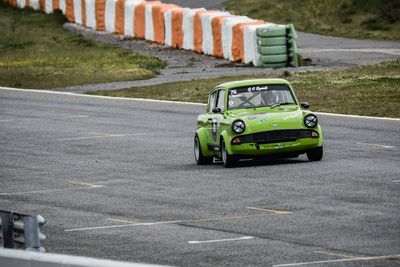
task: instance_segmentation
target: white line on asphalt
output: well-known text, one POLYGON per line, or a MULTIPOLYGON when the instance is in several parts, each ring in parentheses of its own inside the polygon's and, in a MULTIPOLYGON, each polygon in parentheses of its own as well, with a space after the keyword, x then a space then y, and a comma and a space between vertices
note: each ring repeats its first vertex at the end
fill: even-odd
POLYGON ((331 263, 342 262, 361 261, 366 261, 379 260, 392 259, 396 259, 400 258, 400 254, 396 255, 379 256, 371 257, 363 257, 351 258, 332 260, 321 261, 307 262, 292 263, 286 264, 273 265, 273 267, 285 267, 294 266, 311 265, 322 264, 331 263))
MULTIPOLYGON (((160 100, 150 99, 134 98, 114 97, 93 95, 81 94, 66 92, 51 91, 45 90, 23 89, 4 87, 0 87, 0 90, 19 91, 35 93, 57 94, 62 95, 81 97, 94 98, 107 99, 118 100, 133 101, 150 102, 159 103, 178 104, 189 105, 206 106, 206 104, 201 103, 187 102, 160 100)), ((355 118, 370 119, 383 120, 400 121, 400 118, 377 117, 356 115, 340 114, 320 112, 315 112, 315 114, 330 116, 340 117, 355 118)))
POLYGON ((0 120, 0 123, 9 122, 15 121, 12 119, 7 119, 5 120, 0 120))
POLYGON ((162 222, 142 223, 132 223, 116 225, 106 226, 93 227, 81 228, 71 229, 63 230, 66 232, 85 231, 90 230, 106 229, 117 228, 129 227, 140 226, 150 226, 167 224, 171 224, 183 222, 180 220, 176 220, 178 221, 166 221, 162 222))
POLYGON ((368 119, 385 120, 400 121, 400 118, 396 118, 380 117, 364 116, 356 115, 340 114, 332 113, 318 112, 314 112, 315 114, 320 115, 331 116, 338 117, 355 118, 368 119))
POLYGON ((5 196, 24 195, 41 194, 46 193, 50 193, 67 191, 76 190, 89 189, 93 189, 104 188, 104 186, 102 185, 92 184, 79 182, 69 181, 69 183, 76 185, 80 185, 80 187, 67 187, 61 188, 47 189, 37 190, 18 192, 8 192, 0 193, 0 196, 5 196))
POLYGON ((247 209, 252 210, 260 211, 265 212, 269 212, 273 214, 280 215, 284 215, 289 214, 292 212, 282 210, 278 210, 262 208, 254 207, 246 207, 247 209))
POLYGON ((140 223, 132 221, 111 219, 106 219, 110 221, 123 222, 124 224, 106 226, 88 227, 63 230, 67 232, 82 231, 104 229, 119 228, 133 226, 150 226, 168 224, 187 224, 194 223, 213 222, 220 221, 233 220, 249 218, 262 217, 275 214, 263 213, 262 214, 240 215, 235 216, 217 217, 208 218, 200 219, 184 220, 166 221, 156 222, 144 223, 140 223))
POLYGON ((392 181, 392 183, 400 183, 400 180, 394 180, 396 181, 392 181))
POLYGON ((79 137, 67 138, 57 139, 57 141, 62 141, 79 140, 92 139, 105 138, 122 137, 129 136, 125 134, 103 134, 101 135, 91 136, 79 137))
POLYGON ((71 119, 82 118, 86 118, 90 116, 86 115, 67 115, 63 118, 66 119, 71 119))
POLYGON ((315 253, 327 255, 339 257, 344 258, 356 258, 358 257, 343 254, 343 253, 332 252, 320 251, 312 251, 315 253))
POLYGON ((356 143, 356 144, 369 146, 382 148, 389 149, 395 148, 395 146, 385 145, 377 144, 373 143, 357 142, 356 143))
POLYGON ((368 48, 361 49, 357 48, 358 49, 348 48, 349 49, 344 48, 340 48, 336 49, 337 48, 319 49, 311 48, 309 49, 300 49, 301 52, 319 52, 323 53, 330 52, 352 52, 371 53, 380 53, 392 55, 400 55, 400 49, 376 48, 372 49, 368 48))
POLYGON ((223 242, 236 241, 245 240, 254 239, 254 237, 250 236, 246 236, 244 237, 238 238, 224 239, 214 240, 198 241, 188 241, 189 244, 195 244, 212 243, 223 242))
POLYGON ((141 133, 127 134, 117 134, 97 133, 93 133, 93 136, 86 136, 76 137, 66 138, 56 139, 57 141, 61 141, 80 140, 93 139, 104 138, 121 137, 140 136, 146 136, 150 135, 155 134, 159 137, 161 137, 167 135, 167 136, 173 134, 192 134, 192 132, 180 131, 176 131, 174 132, 163 132, 163 134, 161 134, 157 132, 141 133))
POLYGON ((105 99, 122 100, 137 101, 146 102, 167 103, 191 105, 196 105, 205 106, 207 105, 202 103, 186 102, 172 101, 164 100, 146 99, 140 98, 136 98, 114 97, 106 96, 94 95, 80 94, 76 93, 64 92, 55 91, 43 90, 28 89, 24 89, 5 87, 0 87, 0 90, 17 91, 36 93, 54 94, 58 95, 75 96, 79 97, 96 98, 105 99))

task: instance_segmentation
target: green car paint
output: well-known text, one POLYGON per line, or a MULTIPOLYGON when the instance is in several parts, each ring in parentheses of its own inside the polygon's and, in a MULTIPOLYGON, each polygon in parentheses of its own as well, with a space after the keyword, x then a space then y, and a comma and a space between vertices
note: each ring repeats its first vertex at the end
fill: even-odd
POLYGON ((311 161, 321 160, 323 153, 323 139, 321 126, 318 124, 317 117, 309 111, 307 103, 299 104, 292 88, 288 81, 281 79, 258 79, 254 80, 235 81, 221 84, 210 92, 206 113, 199 115, 197 121, 197 130, 195 135, 194 144, 195 159, 198 164, 205 164, 212 163, 214 158, 221 158, 226 167, 233 166, 241 158, 272 155, 293 157, 305 153, 311 161))

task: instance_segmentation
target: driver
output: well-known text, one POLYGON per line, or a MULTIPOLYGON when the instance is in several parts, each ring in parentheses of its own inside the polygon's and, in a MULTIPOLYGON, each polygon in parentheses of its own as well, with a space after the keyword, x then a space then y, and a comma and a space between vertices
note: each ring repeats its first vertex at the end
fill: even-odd
POLYGON ((266 90, 265 92, 264 90, 261 96, 262 98, 262 104, 265 106, 271 106, 279 103, 279 98, 277 94, 274 91, 270 90, 266 90))

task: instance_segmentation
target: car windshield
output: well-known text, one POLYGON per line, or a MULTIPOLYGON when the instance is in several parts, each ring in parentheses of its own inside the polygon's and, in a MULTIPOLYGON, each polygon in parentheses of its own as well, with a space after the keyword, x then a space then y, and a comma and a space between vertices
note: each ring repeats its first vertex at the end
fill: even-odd
POLYGON ((291 92, 290 88, 286 85, 262 85, 256 85, 233 88, 229 90, 228 101, 228 110, 237 109, 251 108, 264 107, 272 107, 282 105, 295 104, 295 100, 291 92))

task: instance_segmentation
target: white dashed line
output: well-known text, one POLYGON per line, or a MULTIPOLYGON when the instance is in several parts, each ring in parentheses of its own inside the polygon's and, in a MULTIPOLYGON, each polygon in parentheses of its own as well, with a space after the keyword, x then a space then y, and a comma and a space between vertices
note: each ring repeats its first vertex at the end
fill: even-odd
POLYGON ((245 237, 238 238, 224 239, 213 240, 199 241, 188 241, 189 244, 200 244, 209 243, 226 242, 236 241, 245 240, 253 239, 255 238, 251 236, 247 236, 245 237))
POLYGON ((394 146, 386 145, 371 143, 360 142, 356 142, 356 144, 368 146, 382 148, 387 149, 391 149, 396 147, 394 146))
POLYGON ((69 138, 65 138, 57 139, 57 141, 62 141, 79 140, 93 139, 104 138, 123 137, 128 136, 129 135, 121 134, 100 134, 102 135, 91 136, 77 137, 69 138))

